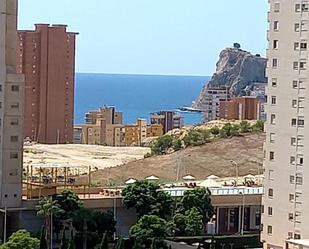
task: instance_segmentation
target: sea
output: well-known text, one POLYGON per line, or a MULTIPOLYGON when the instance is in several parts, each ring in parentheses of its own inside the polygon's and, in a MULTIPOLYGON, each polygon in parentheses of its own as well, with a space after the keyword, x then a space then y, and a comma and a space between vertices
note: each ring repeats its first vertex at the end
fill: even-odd
MULTIPOLYGON (((209 81, 210 77, 206 76, 174 76, 152 75, 137 75, 115 74, 103 74, 77 73, 75 87, 75 113, 74 124, 83 124, 85 113, 103 106, 115 106, 116 110, 123 112, 123 121, 127 124, 135 123, 137 118, 142 118, 150 120, 150 113, 162 110, 171 110, 175 111, 179 108, 185 106, 190 106, 200 93, 204 85, 209 81)), ((184 118, 185 125, 197 124, 201 122, 201 114, 195 113, 179 112, 184 118)))

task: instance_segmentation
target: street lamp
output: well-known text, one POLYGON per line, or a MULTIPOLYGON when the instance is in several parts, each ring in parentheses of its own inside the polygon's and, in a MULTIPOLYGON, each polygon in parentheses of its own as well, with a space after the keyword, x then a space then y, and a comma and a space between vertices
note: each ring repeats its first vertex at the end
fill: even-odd
POLYGON ((235 166, 236 180, 236 188, 238 185, 238 181, 239 171, 239 167, 238 163, 233 160, 230 160, 230 163, 235 166))
POLYGON ((245 210, 244 212, 245 204, 245 196, 243 192, 239 192, 240 195, 242 195, 242 206, 241 221, 241 233, 242 237, 244 233, 244 214, 245 210))

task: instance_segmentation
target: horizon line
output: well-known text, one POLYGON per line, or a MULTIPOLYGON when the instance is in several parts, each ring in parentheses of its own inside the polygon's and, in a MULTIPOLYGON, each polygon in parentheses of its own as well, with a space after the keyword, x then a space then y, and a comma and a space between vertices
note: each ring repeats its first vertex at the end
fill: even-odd
POLYGON ((142 73, 118 73, 94 72, 75 72, 75 74, 97 74, 114 75, 128 75, 145 76, 172 76, 189 77, 212 77, 208 75, 188 74, 160 74, 142 73))

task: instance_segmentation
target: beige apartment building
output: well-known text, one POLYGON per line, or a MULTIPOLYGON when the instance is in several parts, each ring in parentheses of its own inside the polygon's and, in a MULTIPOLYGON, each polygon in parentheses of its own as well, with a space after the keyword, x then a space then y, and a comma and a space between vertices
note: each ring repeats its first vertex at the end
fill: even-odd
POLYGON ((265 152, 265 192, 263 199, 264 213, 262 217, 263 228, 262 239, 265 248, 302 248, 301 243, 295 243, 295 239, 299 242, 308 241, 309 237, 309 169, 308 165, 309 159, 309 140, 308 127, 309 107, 308 103, 309 95, 308 45, 309 33, 308 27, 309 21, 308 0, 270 0, 270 10, 268 15, 269 27, 268 37, 269 47, 267 52, 268 62, 267 74, 268 80, 267 92, 268 101, 266 109, 267 113, 265 152))
POLYGON ((0 0, 0 173, 0 208, 20 207, 22 198, 22 159, 23 137, 23 120, 24 78, 22 74, 17 74, 16 67, 16 53, 17 21, 17 1, 13 0, 0 0))
POLYGON ((122 113, 113 112, 110 106, 107 110, 100 109, 100 112, 94 113, 96 112, 86 113, 86 124, 74 127, 76 136, 81 138, 81 143, 86 144, 91 144, 113 146, 121 147, 122 146, 141 146, 147 137, 155 137, 163 135, 163 128, 161 124, 147 125, 147 121, 144 119, 138 119, 135 124, 122 124, 122 113))

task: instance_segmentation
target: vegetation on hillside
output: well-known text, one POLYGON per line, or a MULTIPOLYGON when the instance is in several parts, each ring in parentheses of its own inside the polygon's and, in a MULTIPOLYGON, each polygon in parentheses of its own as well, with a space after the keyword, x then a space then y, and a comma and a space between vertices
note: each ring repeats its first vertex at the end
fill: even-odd
POLYGON ((166 134, 156 139, 151 146, 151 153, 144 156, 149 157, 152 155, 162 155, 177 151, 183 148, 194 146, 200 146, 212 141, 217 138, 230 138, 236 136, 241 136, 250 133, 263 131, 264 124, 263 121, 258 121, 252 125, 247 121, 242 121, 239 123, 227 123, 221 128, 215 126, 209 129, 203 128, 192 128, 186 133, 184 137, 180 137, 173 135, 166 134))

